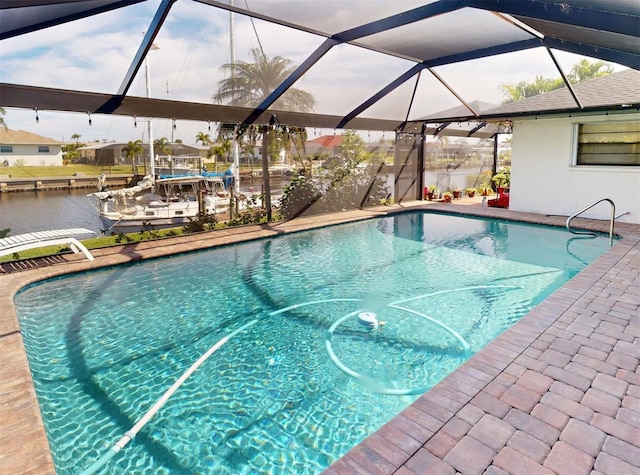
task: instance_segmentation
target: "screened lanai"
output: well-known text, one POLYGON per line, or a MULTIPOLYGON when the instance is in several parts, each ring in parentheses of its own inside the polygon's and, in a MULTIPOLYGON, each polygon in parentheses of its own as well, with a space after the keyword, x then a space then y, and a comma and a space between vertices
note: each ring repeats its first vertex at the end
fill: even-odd
MULTIPOLYGON (((249 125, 305 128, 309 138, 357 131, 369 148, 379 140, 393 140, 396 154, 385 164, 394 176, 391 190, 396 201, 413 199, 422 192, 426 156, 419 156, 425 142, 435 143, 438 137, 463 138, 469 134, 492 141, 502 125, 486 121, 478 102, 500 104, 504 98, 499 86, 542 77, 565 76, 581 58, 607 61, 617 69, 640 69, 640 7, 637 0, 441 0, 437 1, 369 0, 240 0, 218 1, 172 0, 1 0, 0 5, 0 105, 7 111, 3 118, 11 129, 33 131, 68 143, 73 133, 89 141, 123 142, 150 139, 144 122, 153 119, 155 136, 179 139, 192 144, 200 131, 214 138, 222 123, 241 129, 249 125), (252 49, 269 58, 281 57, 292 61, 292 74, 253 104, 213 103, 221 81, 229 77, 222 65, 253 61, 252 49), (293 87, 308 92, 316 100, 311 110, 293 110, 276 101, 293 87)), ((637 260, 633 258, 636 230, 628 226, 628 239, 525 321, 526 335, 517 328, 483 356, 511 365, 510 353, 522 354, 536 371, 527 371, 528 382, 545 394, 541 381, 549 378, 536 368, 544 358, 569 360, 554 348, 567 349, 577 344, 567 336, 567 321, 578 321, 574 329, 591 355, 613 331, 609 313, 627 314, 630 330, 634 322, 630 305, 637 260), (593 305, 600 329, 587 339, 582 322, 595 323, 593 305), (541 360, 529 357, 543 346, 548 349, 541 360), (559 315, 558 324, 548 326, 549 314, 559 315)), ((72 267, 54 266, 2 277, 4 380, 9 382, 1 393, 7 419, 5 461, 14 472, 54 470, 42 427, 14 307, 15 294, 28 283, 89 265, 75 262, 72 267)), ((571 378, 573 395, 583 383, 601 389, 614 379, 605 372, 617 364, 628 379, 631 344, 624 341, 599 357, 614 362, 589 379, 571 378)), ((572 416, 567 439, 558 436, 552 454, 560 467, 583 459, 564 457, 571 442, 594 447, 583 435, 598 429, 572 416)), ((165 241, 154 241, 150 248, 131 246, 135 258, 197 248, 190 242, 174 248, 165 241)), ((605 415, 596 420, 617 434, 607 441, 614 451, 625 444, 626 425, 605 415)), ((131 260, 130 252, 97 251, 108 267, 131 260)), ((476 397, 490 413, 499 403, 490 386, 476 397)), ((493 425, 484 425, 482 435, 506 431, 502 419, 491 414, 493 425)), ((610 410, 609 396, 590 391, 590 404, 610 410)), ((519 384, 508 395, 516 406, 528 404, 520 396, 529 392, 519 384)), ((461 459, 479 454, 465 440, 455 447, 461 459)), ((576 91, 566 113, 588 109, 576 91)), ((462 436, 460 423, 439 432, 433 443, 448 440, 451 427, 462 436)), ((403 440, 408 453, 414 440, 390 429, 386 437, 403 440)), ((484 379, 486 364, 479 358, 471 374, 484 379)), ((474 378, 462 372, 456 383, 467 389, 474 378)), ((557 370, 562 380, 577 365, 572 361, 557 370)), ((441 402, 452 401, 448 387, 433 395, 441 402)), ((95 293, 86 293, 77 300, 93 306, 95 293)), ((208 236, 190 236, 207 247, 213 245, 208 236)), ((565 401, 564 412, 578 411, 575 401, 565 401)), ((468 404, 461 412, 474 415, 480 411, 468 404)), ((615 463, 603 450, 600 463, 615 463)), ((531 428, 544 441, 549 432, 531 428)), ((558 402, 548 390, 544 402, 558 402)), ((591 364, 603 369, 604 361, 591 359, 591 364)), ((544 222, 556 225, 561 221, 548 216, 544 222)), ((420 419, 426 423, 436 420, 429 414, 420 419)), ((141 295, 139 286, 126 299, 141 295)), ((618 379, 613 391, 622 398, 618 379)), ((418 434, 425 429, 409 420, 418 434)), ((515 472, 521 458, 511 458, 515 472)), ((261 238, 274 230, 266 225, 261 238)), ((375 177, 383 173, 372 163, 375 177)), ((137 326, 129 334, 144 334, 137 326)), ((206 317, 215 305, 201 312, 206 317)), ((299 229, 294 221, 284 225, 299 229)), ((69 338, 78 333, 70 327, 69 338)))
MULTIPOLYGON (((437 113, 461 107, 470 118, 481 116, 480 102, 499 103, 504 99, 503 85, 542 76, 560 76, 571 91, 567 74, 580 59, 603 60, 619 69, 640 67, 640 8, 636 2, 625 0, 518 1, 490 0, 313 1, 189 0, 138 0, 40 1, 10 0, 1 3, 0 38, 2 42, 2 68, 0 72, 0 103, 8 112, 6 118, 11 128, 33 127, 35 122, 51 136, 64 137, 75 133, 105 141, 125 141, 142 134, 137 127, 139 118, 153 118, 157 136, 165 135, 191 142, 200 130, 215 135, 219 123, 234 124, 242 131, 251 124, 306 128, 308 138, 350 130, 388 139, 398 131, 416 136, 441 135, 495 136, 496 127, 479 120, 460 131, 437 113), (284 58, 289 72, 278 84, 257 88, 249 101, 216 98, 221 82, 229 78, 227 64, 250 64, 257 58, 284 58), (313 100, 304 107, 285 100, 293 89, 307 92, 313 100)), ((407 156, 395 156, 395 168, 402 167, 412 187, 392 190, 398 199, 420 196, 419 161, 407 167, 407 156)), ((575 110, 585 109, 575 94, 575 110)))

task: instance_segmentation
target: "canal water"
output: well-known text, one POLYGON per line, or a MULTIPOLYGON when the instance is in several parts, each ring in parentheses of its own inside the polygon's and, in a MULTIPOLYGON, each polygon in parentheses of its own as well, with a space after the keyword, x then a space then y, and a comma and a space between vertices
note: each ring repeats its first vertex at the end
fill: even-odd
MULTIPOLYGON (((89 229, 99 234, 103 228, 96 209, 89 200, 87 193, 93 193, 94 189, 78 189, 76 190, 68 190, 0 193, 0 234, 3 230, 10 229, 10 235, 43 230, 82 227, 89 229)), ((281 194, 282 187, 289 183, 282 180, 271 180, 272 193, 281 194)), ((251 187, 255 188, 256 192, 260 192, 260 182, 241 184, 241 192, 248 194, 251 187)))
POLYGON ((83 227, 100 234, 102 226, 97 210, 90 204, 87 194, 93 191, 92 189, 71 190, 0 193, 0 231, 10 228, 10 235, 49 229, 83 227))

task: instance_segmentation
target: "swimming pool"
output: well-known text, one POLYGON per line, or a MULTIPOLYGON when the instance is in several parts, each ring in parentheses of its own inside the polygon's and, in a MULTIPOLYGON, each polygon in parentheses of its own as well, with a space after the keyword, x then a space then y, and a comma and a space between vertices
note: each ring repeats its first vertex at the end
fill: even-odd
POLYGON ((411 402, 416 395, 406 393, 433 385, 467 357, 465 342, 474 353, 607 248, 608 240, 573 240, 562 230, 495 221, 418 213, 411 213, 204 252, 52 280, 20 292, 15 301, 58 473, 77 473, 105 452, 199 356, 224 336, 258 318, 258 322, 229 340, 194 374, 131 444, 113 459, 104 473, 317 473, 411 402), (360 309, 375 313, 387 324, 373 333, 358 323, 360 309))

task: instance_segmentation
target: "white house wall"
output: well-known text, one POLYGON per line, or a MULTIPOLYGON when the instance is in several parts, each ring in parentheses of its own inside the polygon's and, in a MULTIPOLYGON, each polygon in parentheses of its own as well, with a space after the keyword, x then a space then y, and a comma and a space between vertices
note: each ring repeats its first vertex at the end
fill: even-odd
MULTIPOLYGON (((602 198, 609 198, 616 204, 616 216, 628 212, 617 220, 621 222, 640 223, 640 167, 575 166, 575 124, 589 122, 621 121, 627 122, 640 120, 640 114, 621 114, 617 115, 573 118, 554 118, 518 120, 513 123, 512 159, 510 199, 509 206, 510 210, 552 215, 570 216, 602 198)), ((611 208, 605 201, 581 216, 605 220, 610 218, 611 208)))
POLYGON ((6 161, 11 166, 62 166, 63 164, 61 145, 55 145, 47 144, 49 151, 48 153, 38 153, 38 145, 11 145, 13 151, 10 153, 0 153, 0 165, 6 161))

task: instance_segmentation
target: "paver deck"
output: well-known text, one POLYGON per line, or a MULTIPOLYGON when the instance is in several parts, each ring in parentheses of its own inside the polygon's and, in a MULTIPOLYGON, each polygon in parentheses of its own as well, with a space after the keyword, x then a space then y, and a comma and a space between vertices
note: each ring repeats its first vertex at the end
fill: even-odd
MULTIPOLYGON (((640 225, 616 223, 616 231, 623 239, 458 369, 326 470, 326 475, 463 473, 468 474, 640 474, 640 225)), ((23 286, 52 276, 263 237, 424 207, 437 211, 490 216, 544 224, 563 225, 565 218, 481 207, 476 200, 463 200, 449 204, 420 202, 232 229, 91 251, 97 259, 91 263, 73 254, 0 266, 0 474, 28 473, 48 474, 54 471, 13 304, 13 296, 23 286)), ((607 222, 577 219, 576 226, 608 232, 607 222)))

